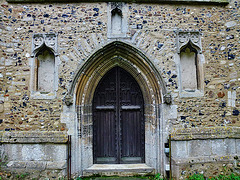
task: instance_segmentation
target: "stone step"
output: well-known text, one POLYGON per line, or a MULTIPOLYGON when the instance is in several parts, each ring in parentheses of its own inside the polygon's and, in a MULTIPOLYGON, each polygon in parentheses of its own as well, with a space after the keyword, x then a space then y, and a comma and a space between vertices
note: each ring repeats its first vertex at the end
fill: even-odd
MULTIPOLYGON (((134 176, 138 175, 142 176, 150 174, 154 174, 154 170, 153 168, 148 166, 145 164, 94 164, 94 165, 84 171, 83 175, 86 176, 98 175, 102 176, 134 176)), ((128 177, 129 180, 130 177, 128 177)), ((114 177, 117 178, 119 177, 114 177)), ((123 178, 125 177, 121 177, 123 178)))

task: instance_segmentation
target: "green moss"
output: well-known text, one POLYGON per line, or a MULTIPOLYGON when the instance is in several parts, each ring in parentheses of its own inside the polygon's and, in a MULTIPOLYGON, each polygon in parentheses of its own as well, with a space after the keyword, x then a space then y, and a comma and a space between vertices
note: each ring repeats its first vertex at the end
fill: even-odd
POLYGON ((187 180, 203 180, 207 179, 216 180, 240 180, 240 175, 234 174, 233 173, 229 175, 221 175, 214 177, 209 177, 207 178, 203 176, 205 175, 199 174, 195 174, 191 176, 188 177, 187 180))

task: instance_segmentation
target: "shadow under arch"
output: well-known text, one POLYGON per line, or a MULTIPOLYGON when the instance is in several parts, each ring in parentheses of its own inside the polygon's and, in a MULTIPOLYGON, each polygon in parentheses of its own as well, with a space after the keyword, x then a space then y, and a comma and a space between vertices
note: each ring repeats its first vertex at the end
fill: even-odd
POLYGON ((136 80, 139 84, 144 96, 145 103, 152 104, 161 104, 163 100, 163 95, 167 94, 166 86, 160 74, 153 64, 142 52, 130 45, 120 41, 114 41, 100 49, 91 56, 83 66, 78 69, 76 73, 66 97, 66 103, 71 105, 71 102, 69 103, 74 95, 76 95, 76 105, 87 104, 91 104, 95 88, 102 77, 112 68, 116 66, 120 66, 131 74, 136 80))

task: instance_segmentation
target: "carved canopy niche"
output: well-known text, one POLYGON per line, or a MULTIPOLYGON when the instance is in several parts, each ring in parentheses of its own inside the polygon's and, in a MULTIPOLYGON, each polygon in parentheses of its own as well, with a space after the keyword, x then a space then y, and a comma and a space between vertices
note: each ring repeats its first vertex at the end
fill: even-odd
POLYGON ((48 34, 34 34, 32 40, 32 56, 33 58, 36 54, 44 45, 51 50, 54 55, 56 56, 58 55, 57 50, 57 35, 55 33, 52 33, 48 34))

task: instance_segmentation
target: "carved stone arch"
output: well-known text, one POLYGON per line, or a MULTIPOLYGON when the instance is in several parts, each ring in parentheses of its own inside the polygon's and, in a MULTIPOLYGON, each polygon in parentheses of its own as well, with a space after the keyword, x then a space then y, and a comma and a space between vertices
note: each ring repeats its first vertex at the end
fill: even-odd
POLYGON ((197 31, 179 31, 181 32, 177 32, 177 51, 179 54, 181 50, 189 44, 198 51, 199 54, 203 53, 202 52, 201 42, 200 33, 197 31))
POLYGON ((55 57, 56 55, 56 54, 53 48, 52 48, 48 46, 44 43, 40 45, 40 46, 33 50, 32 55, 32 57, 36 57, 38 53, 44 49, 48 50, 53 54, 54 54, 55 57))
POLYGON ((34 34, 32 40, 32 52, 31 56, 34 57, 35 57, 38 52, 44 47, 45 47, 51 51, 54 55, 54 56, 58 56, 57 49, 57 35, 53 33, 49 33, 51 34, 34 34))
POLYGON ((163 103, 163 96, 168 94, 165 84, 160 74, 153 64, 141 51, 126 43, 118 41, 115 41, 108 44, 91 55, 84 65, 79 68, 76 72, 69 90, 65 98, 65 101, 68 106, 68 110, 72 109, 75 113, 76 119, 74 122, 69 118, 69 127, 73 125, 70 122, 70 121, 74 123, 75 130, 72 134, 74 143, 73 147, 74 151, 73 156, 74 162, 72 165, 74 172, 84 175, 91 175, 91 167, 94 166, 93 161, 93 128, 92 103, 95 90, 102 77, 113 68, 117 66, 120 67, 130 73, 140 86, 144 100, 145 138, 145 160, 143 173, 150 172, 164 174, 164 155, 163 147, 167 137, 165 134, 166 129, 163 120, 163 107, 166 107, 163 103))
POLYGON ((187 43, 181 46, 180 51, 181 52, 186 48, 190 48, 191 51, 197 53, 195 54, 199 54, 201 51, 201 49, 193 43, 192 42, 190 39, 187 43))
MULTIPOLYGON (((94 90, 96 87, 97 83, 106 72, 115 66, 119 66, 131 73, 133 77, 135 77, 139 84, 143 92, 148 95, 144 96, 145 102, 161 104, 163 101, 163 97, 167 92, 166 86, 160 74, 151 61, 141 52, 137 49, 130 45, 119 41, 114 41, 99 50, 92 55, 83 66, 78 69, 73 80, 67 96, 66 95, 66 100, 70 101, 74 94, 76 94, 76 104, 79 105, 83 103, 90 103, 93 95, 94 90), (154 94, 154 98, 152 97, 154 94)), ((70 104, 69 102, 66 103, 70 104)))

